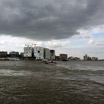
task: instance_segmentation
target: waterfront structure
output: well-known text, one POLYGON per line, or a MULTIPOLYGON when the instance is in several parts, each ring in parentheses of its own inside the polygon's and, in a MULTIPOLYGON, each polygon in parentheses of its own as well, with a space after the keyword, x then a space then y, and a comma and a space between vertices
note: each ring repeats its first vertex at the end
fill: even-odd
MULTIPOLYGON (((34 53, 34 57, 36 57, 36 59, 42 59, 40 60, 45 59, 51 60, 50 59, 51 57, 50 50, 47 48, 37 46, 33 48, 34 53)), ((53 58, 54 56, 54 51, 53 53, 53 58)), ((51 53, 52 53, 52 52, 51 51, 51 53)))
POLYGON ((42 47, 38 46, 34 46, 36 47, 24 47, 24 57, 26 58, 27 56, 27 58, 31 57, 37 60, 47 59, 49 60, 52 59, 50 58, 55 59, 55 51, 54 50, 50 50, 47 48, 42 47))
POLYGON ((19 52, 12 51, 10 52, 9 53, 9 57, 19 57, 19 52))
POLYGON ((24 47, 24 57, 27 58, 31 58, 32 57, 33 49, 32 47, 24 47))
POLYGON ((50 58, 51 60, 55 60, 55 50, 50 50, 50 58))
POLYGON ((97 61, 99 59, 96 57, 91 57, 87 56, 87 53, 84 57, 84 60, 87 61, 97 61))
POLYGON ((47 48, 42 47, 34 45, 36 46, 32 47, 28 47, 30 46, 24 47, 24 58, 30 58, 28 59, 33 58, 37 60, 47 59, 50 60, 55 60, 55 50, 50 50, 47 48))
POLYGON ((60 56, 55 56, 55 60, 58 61, 60 61, 60 56))
POLYGON ((77 61, 82 60, 78 57, 74 57, 72 56, 67 59, 69 60, 77 61))
POLYGON ((92 57, 92 61, 97 61, 99 59, 96 57, 92 57))
POLYGON ((5 51, 0 51, 0 55, 1 59, 3 57, 8 57, 8 53, 5 51))
POLYGON ((44 48, 42 47, 34 47, 33 50, 34 57, 37 59, 44 59, 44 48))
POLYGON ((44 48, 44 59, 49 59, 50 61, 50 50, 48 48, 44 48))
POLYGON ((63 61, 67 61, 67 54, 60 54, 60 60, 63 61))
POLYGON ((85 61, 89 59, 88 58, 87 54, 83 57, 85 61))
POLYGON ((73 60, 73 58, 75 57, 71 56, 67 59, 69 60, 73 60))
POLYGON ((84 59, 84 61, 87 61, 90 60, 88 61, 92 60, 91 57, 87 56, 87 54, 83 57, 84 59))

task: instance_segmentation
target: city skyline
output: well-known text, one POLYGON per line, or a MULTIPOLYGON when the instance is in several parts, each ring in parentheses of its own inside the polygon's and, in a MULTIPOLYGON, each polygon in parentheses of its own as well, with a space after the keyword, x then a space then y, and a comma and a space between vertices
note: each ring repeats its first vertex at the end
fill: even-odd
POLYGON ((0 51, 16 51, 23 52, 23 47, 27 44, 36 44, 40 46, 45 47, 56 50, 56 55, 58 55, 61 53, 65 53, 69 55, 67 56, 74 56, 82 58, 86 54, 93 57, 94 56, 99 57, 99 59, 104 59, 104 17, 103 13, 104 7, 104 1, 102 0, 72 0, 56 0, 58 1, 52 0, 43 0, 45 1, 39 0, 17 0, 19 1, 13 0, 0 0, 0 30, 0 51))

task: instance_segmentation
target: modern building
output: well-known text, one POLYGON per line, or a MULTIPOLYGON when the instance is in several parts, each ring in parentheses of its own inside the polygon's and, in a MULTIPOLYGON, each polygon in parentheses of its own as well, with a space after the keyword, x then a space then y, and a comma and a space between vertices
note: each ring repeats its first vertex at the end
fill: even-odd
POLYGON ((44 48, 42 47, 34 47, 33 50, 34 57, 37 59, 44 59, 44 48))
POLYGON ((51 60, 55 60, 55 50, 50 50, 50 58, 51 60))
POLYGON ((31 58, 33 53, 33 48, 31 47, 24 47, 24 57, 27 58, 31 58))
POLYGON ((46 59, 50 60, 51 58, 55 59, 55 51, 54 50, 50 50, 47 48, 37 46, 33 48, 34 56, 35 58, 36 56, 37 61, 39 59, 43 60, 41 59, 46 59))
POLYGON ((55 50, 50 50, 47 48, 42 47, 38 46, 34 46, 36 47, 24 47, 24 58, 29 58, 30 60, 31 57, 37 60, 47 59, 49 60, 53 59, 51 60, 55 60, 55 50))
POLYGON ((44 48, 44 59, 49 59, 50 61, 50 50, 48 48, 44 48))
POLYGON ((60 54, 60 60, 63 61, 67 61, 68 59, 67 58, 67 54, 60 54))

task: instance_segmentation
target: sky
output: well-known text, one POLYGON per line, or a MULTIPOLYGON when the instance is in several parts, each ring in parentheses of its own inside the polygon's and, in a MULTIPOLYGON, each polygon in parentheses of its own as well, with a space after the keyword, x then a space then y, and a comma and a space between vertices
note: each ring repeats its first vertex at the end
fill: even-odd
POLYGON ((83 55, 87 54, 92 57, 97 56, 95 57, 104 58, 104 12, 103 14, 104 8, 104 0, 0 0, 0 51, 16 51, 23 52, 23 47, 27 44, 31 45, 36 44, 39 46, 45 47, 56 50, 56 55, 58 55, 61 53, 65 53, 69 55, 67 56, 76 56, 81 58, 84 56, 83 55))

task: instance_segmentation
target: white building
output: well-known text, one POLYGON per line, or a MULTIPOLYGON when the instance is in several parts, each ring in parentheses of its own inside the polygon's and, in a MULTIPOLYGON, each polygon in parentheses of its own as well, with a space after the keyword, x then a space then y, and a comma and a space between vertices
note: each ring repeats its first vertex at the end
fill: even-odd
POLYGON ((35 47, 33 48, 34 52, 34 57, 36 57, 36 59, 44 59, 44 48, 42 47, 35 47))
POLYGON ((31 57, 32 57, 32 47, 24 47, 24 57, 28 57, 26 58, 31 57))
POLYGON ((49 59, 50 61, 50 50, 47 48, 37 46, 33 48, 34 52, 34 57, 36 57, 36 59, 49 59))
POLYGON ((45 59, 51 60, 49 59, 54 60, 55 58, 55 51, 54 50, 50 50, 47 48, 36 46, 34 47, 24 47, 24 57, 28 58, 31 57, 33 57, 37 59, 35 60, 42 59, 40 60, 45 59))

